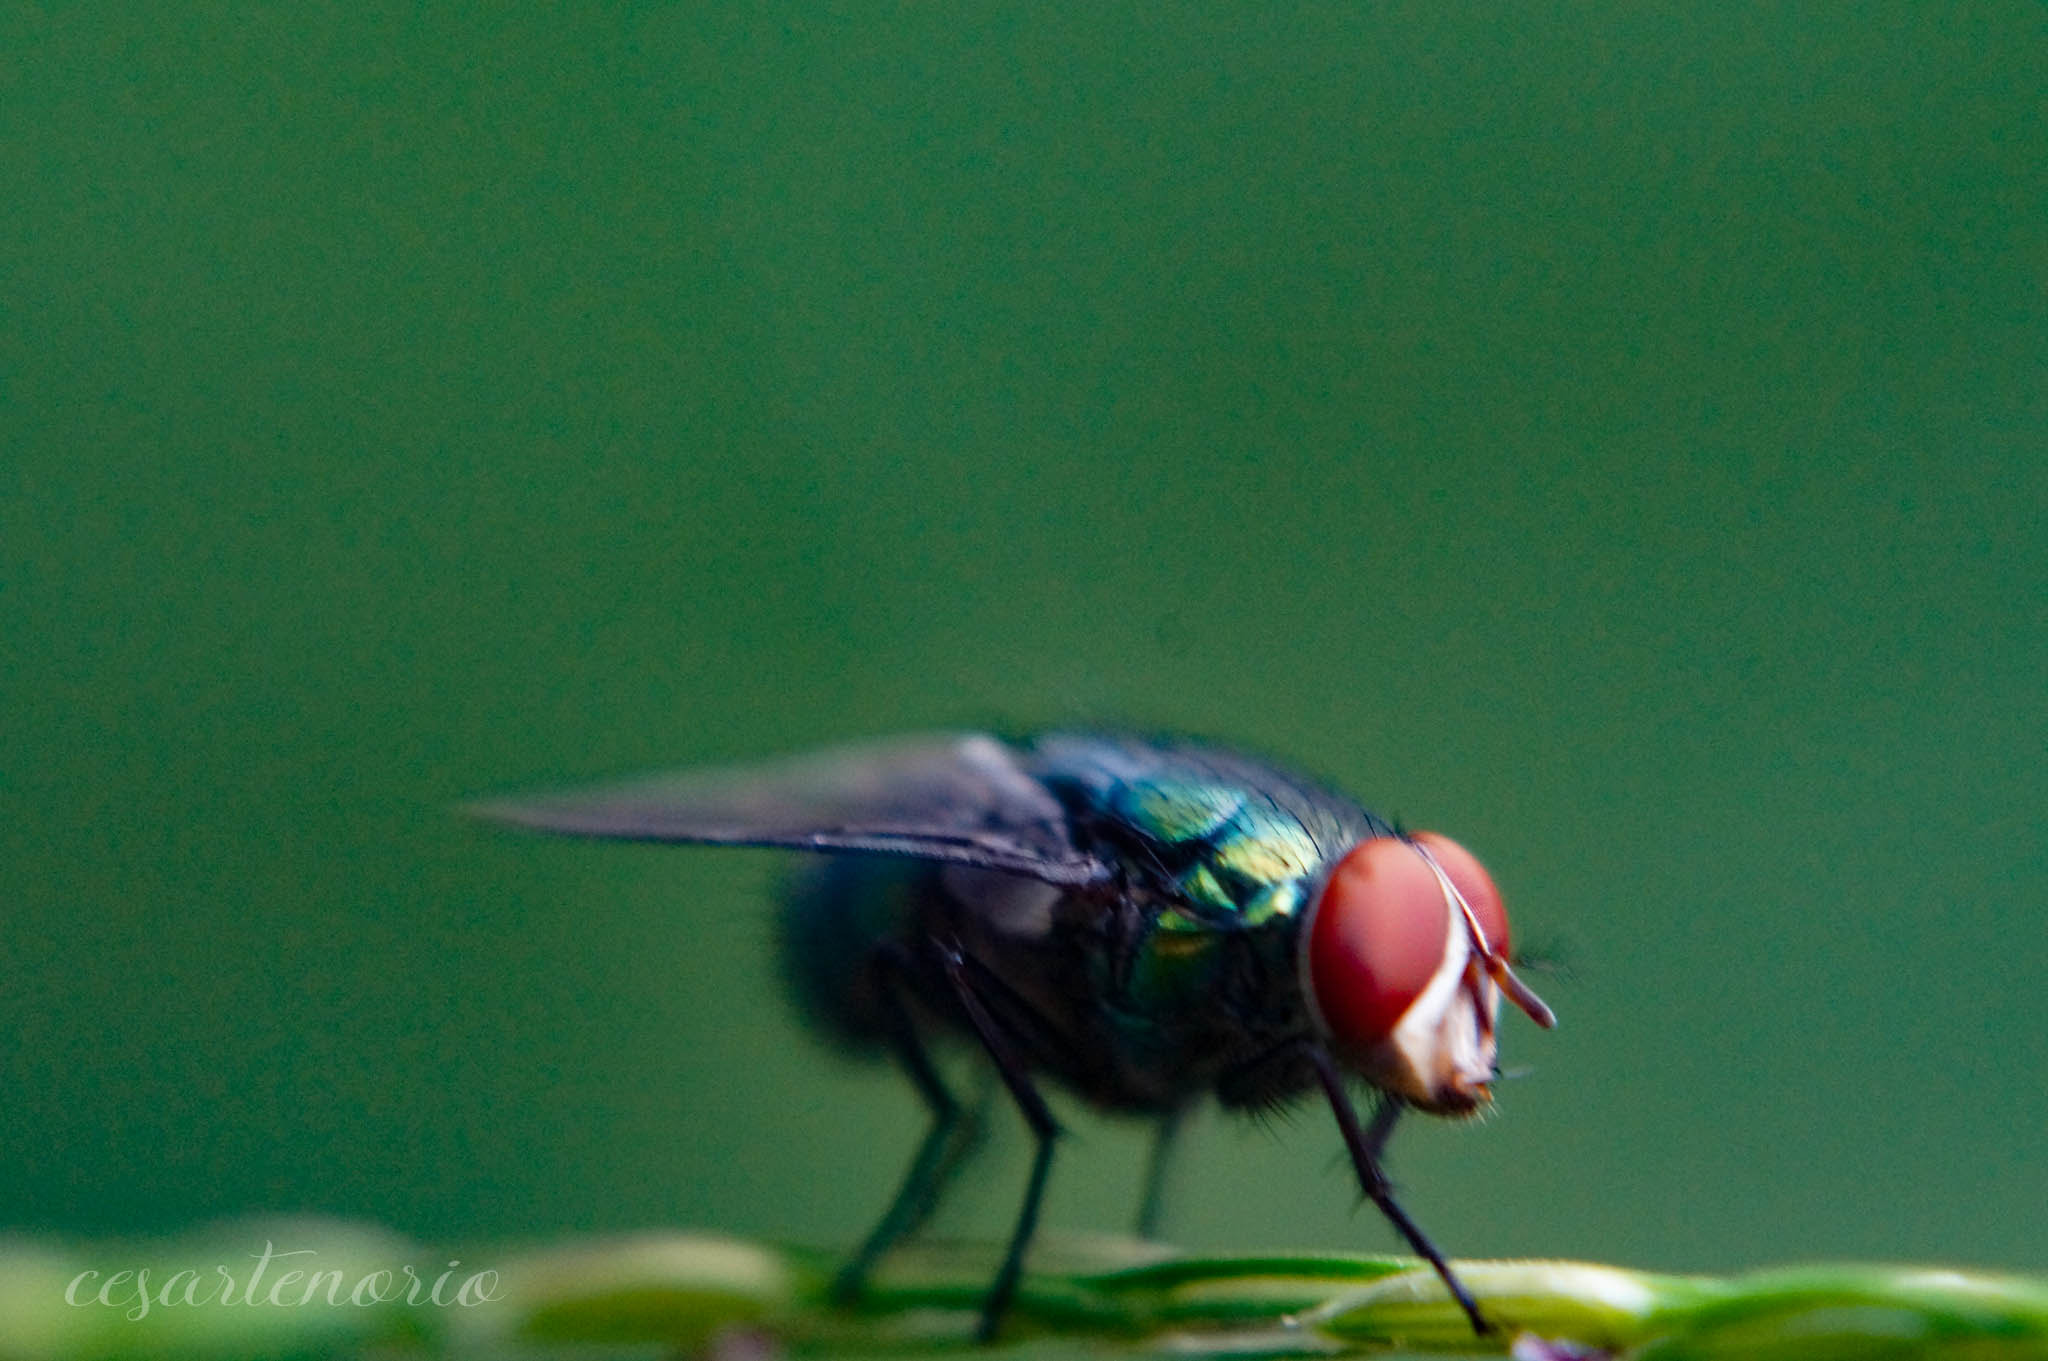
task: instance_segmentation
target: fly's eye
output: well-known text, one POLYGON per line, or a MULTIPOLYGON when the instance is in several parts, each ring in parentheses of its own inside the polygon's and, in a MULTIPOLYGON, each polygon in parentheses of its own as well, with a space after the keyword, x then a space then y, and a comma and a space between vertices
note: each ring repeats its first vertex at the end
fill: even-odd
MULTIPOLYGON (((1307 949, 1308 974, 1315 1001, 1332 1036, 1341 1045, 1365 1049, 1384 1040, 1445 964, 1451 919, 1441 884, 1428 862, 1403 839, 1388 837, 1363 841, 1338 861, 1326 883, 1316 910, 1307 949)), ((1493 888, 1474 859, 1447 840, 1435 838, 1476 872, 1490 894, 1493 888)), ((1444 871, 1465 891, 1448 864, 1444 871)), ((1490 897, 1498 915, 1498 896, 1490 897)))
POLYGON ((1509 927, 1505 909, 1498 890, 1488 872, 1472 854, 1456 842, 1434 832, 1420 832, 1413 837, 1414 841, 1426 849, 1462 896, 1485 935, 1488 948, 1494 955, 1504 958, 1510 955, 1509 927))

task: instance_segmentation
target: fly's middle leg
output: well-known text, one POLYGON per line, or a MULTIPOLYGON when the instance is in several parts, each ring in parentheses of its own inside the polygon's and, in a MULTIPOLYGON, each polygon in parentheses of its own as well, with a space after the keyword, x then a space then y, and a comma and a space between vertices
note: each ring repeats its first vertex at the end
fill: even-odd
POLYGON ((1143 1191, 1135 1226, 1136 1236, 1148 1240, 1157 1240, 1163 1215, 1168 1183, 1187 1114, 1187 1106, 1178 1106, 1161 1117, 1156 1127, 1147 1165, 1143 1191))
POLYGON ((979 994, 960 950, 950 945, 934 942, 940 967, 970 1029, 976 1035, 1033 1134, 1036 1147, 1026 1193, 1002 1263, 985 1297, 976 1340, 992 1341, 1018 1289, 1026 1252, 1035 1233, 1059 1128, 1050 1109, 1011 1042, 979 994))

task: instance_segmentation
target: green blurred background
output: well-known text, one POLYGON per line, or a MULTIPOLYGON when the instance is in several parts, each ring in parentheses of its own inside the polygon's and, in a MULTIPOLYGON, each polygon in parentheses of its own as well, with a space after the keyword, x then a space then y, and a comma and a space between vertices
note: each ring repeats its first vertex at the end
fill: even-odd
MULTIPOLYGON (((1531 940, 1568 960, 1555 1036, 1509 1021, 1505 1062, 1535 1067, 1483 1126, 1414 1125, 1394 1147, 1412 1210, 1458 1254, 1563 1254, 1701 1270, 1820 1256, 2048 1266, 2044 699, 2047 695, 2048 21, 2039 5, 509 7, 9 5, 0 20, 0 439, 0 1225, 72 1233, 158 1232, 245 1211, 328 1211, 443 1240, 690 1225, 834 1244, 866 1228, 922 1125, 909 1091, 803 1040, 770 972, 770 856, 527 842, 463 824, 447 805, 469 794, 942 725, 1126 722, 1219 736, 1308 765, 1392 815, 1452 832, 1487 856, 1531 940)), ((1395 1246, 1355 1197, 1324 1114, 1272 1126, 1198 1125, 1170 1226, 1190 1246, 1395 1246)), ((1075 1113, 1048 1222, 1122 1228, 1143 1152, 1138 1133, 1075 1113)), ((1024 1141, 1008 1123, 944 1228, 996 1233, 1022 1184, 1024 1141)))

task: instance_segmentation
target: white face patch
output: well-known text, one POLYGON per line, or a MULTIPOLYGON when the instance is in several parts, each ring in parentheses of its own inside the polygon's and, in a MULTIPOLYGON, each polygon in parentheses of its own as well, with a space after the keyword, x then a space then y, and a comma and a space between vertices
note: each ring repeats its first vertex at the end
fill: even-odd
POLYGON ((1424 1111, 1458 1113, 1473 1110, 1490 1098, 1486 1086, 1495 1071, 1497 1049, 1494 1033, 1500 994, 1477 957, 1473 935, 1476 926, 1460 894, 1434 859, 1418 847, 1441 886, 1447 921, 1445 955, 1428 984, 1366 1061, 1370 1078, 1424 1111))

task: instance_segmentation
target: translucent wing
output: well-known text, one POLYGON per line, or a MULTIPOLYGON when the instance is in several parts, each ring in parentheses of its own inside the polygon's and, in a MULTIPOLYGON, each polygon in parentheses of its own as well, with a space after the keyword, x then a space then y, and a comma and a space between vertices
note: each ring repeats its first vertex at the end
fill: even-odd
POLYGON ((986 735, 957 734, 907 738, 846 747, 750 767, 659 775, 617 784, 483 801, 466 810, 489 820, 547 832, 595 838, 778 847, 812 851, 894 854, 998 870, 1066 887, 1098 881, 1109 872, 1104 862, 1074 845, 1065 811, 1043 784, 1025 772, 1012 748, 986 735))

